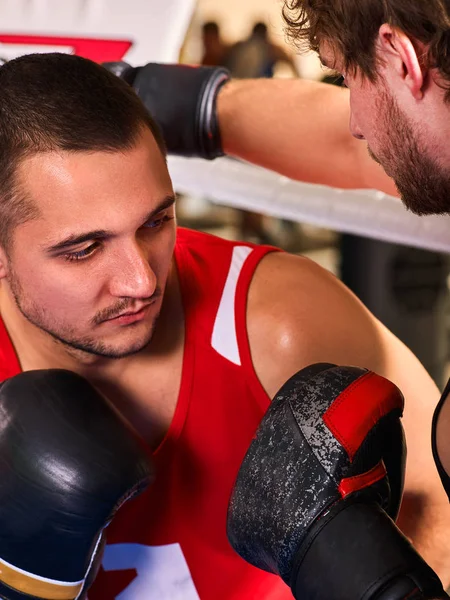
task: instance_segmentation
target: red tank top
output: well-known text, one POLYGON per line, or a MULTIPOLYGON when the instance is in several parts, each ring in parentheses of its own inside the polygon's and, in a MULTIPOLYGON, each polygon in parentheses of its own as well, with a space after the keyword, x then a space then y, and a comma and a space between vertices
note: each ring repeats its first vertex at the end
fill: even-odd
MULTIPOLYGON (((285 600, 293 598, 289 588, 277 577, 250 566, 233 551, 226 538, 226 520, 228 501, 237 472, 254 433, 270 401, 256 375, 252 364, 246 329, 246 305, 248 288, 258 262, 273 249, 226 241, 209 235, 179 228, 175 251, 175 259, 179 275, 186 325, 182 378, 177 407, 167 435, 152 457, 156 468, 156 481, 149 490, 123 507, 107 530, 107 542, 101 568, 89 595, 89 600, 285 600)), ((3 378, 16 374, 20 368, 3 324, 0 330, 0 374, 3 378)))

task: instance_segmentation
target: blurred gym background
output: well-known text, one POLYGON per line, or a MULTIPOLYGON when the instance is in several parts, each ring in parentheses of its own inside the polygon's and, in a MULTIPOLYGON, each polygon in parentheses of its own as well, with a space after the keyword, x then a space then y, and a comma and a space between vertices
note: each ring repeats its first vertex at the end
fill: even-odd
MULTIPOLYGON (((410 215, 395 201, 376 204, 372 193, 370 210, 362 210, 367 204, 361 193, 354 203, 350 192, 339 193, 334 190, 284 181, 276 189, 290 192, 289 217, 302 214, 295 222, 230 207, 229 197, 219 202, 231 178, 222 172, 221 187, 214 176, 210 177, 209 196, 204 191, 203 171, 207 171, 208 161, 200 161, 196 173, 185 163, 183 172, 190 177, 190 185, 183 188, 172 169, 173 177, 181 191, 189 189, 189 194, 180 196, 178 213, 181 224, 229 238, 276 245, 289 251, 306 255, 340 277, 380 319, 412 349, 441 387, 450 373, 449 339, 450 335, 449 255, 322 229, 300 222, 319 206, 331 212, 336 201, 342 209, 341 230, 362 232, 371 229, 374 236, 386 233, 383 209, 393 209, 396 214, 390 221, 390 239, 400 239, 401 232, 396 229, 404 226, 410 215), (357 206, 358 228, 348 227, 350 206, 357 206), (371 226, 374 217, 379 217, 380 228, 364 227, 364 218, 371 226)), ((131 0, 124 4, 122 0, 4 0, 1 4, 0 57, 8 59, 23 53, 57 51, 74 52, 98 61, 125 59, 135 66, 150 61, 179 61, 191 64, 225 64, 235 77, 274 77, 325 80, 330 84, 340 84, 335 75, 324 70, 314 54, 298 57, 285 42, 281 12, 282 0, 131 0)), ((245 173, 238 182, 241 201, 249 199, 244 189, 253 184, 252 210, 263 210, 259 197, 269 191, 270 208, 280 208, 275 188, 266 187, 268 172, 254 170, 248 182, 245 173)), ((445 243, 450 233, 443 216, 428 229, 428 222, 419 218, 409 229, 408 243, 415 244, 417 230, 421 228, 434 243, 438 227, 445 243)), ((248 167, 230 159, 225 167, 248 167)), ((280 182, 274 175, 270 182, 280 182)), ((448 248, 445 244, 430 246, 448 248)))
MULTIPOLYGON (((448 255, 336 232, 303 224, 221 206, 211 203, 206 196, 180 196, 178 211, 180 224, 210 232, 223 237, 276 245, 290 252, 302 254, 317 262, 340 277, 382 321, 408 345, 421 360, 441 388, 450 374, 450 304, 449 300, 450 264, 448 255)), ((180 55, 180 62, 195 64, 226 65, 235 77, 298 77, 325 81, 330 84, 339 84, 336 75, 323 69, 315 54, 298 57, 284 38, 280 1, 274 0, 226 0, 198 0, 180 55)))

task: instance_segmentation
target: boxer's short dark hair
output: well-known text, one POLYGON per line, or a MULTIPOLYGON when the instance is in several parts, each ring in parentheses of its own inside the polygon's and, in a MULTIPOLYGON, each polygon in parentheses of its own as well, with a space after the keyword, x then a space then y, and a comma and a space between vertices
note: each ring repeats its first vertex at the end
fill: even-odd
POLYGON ((373 82, 377 79, 377 63, 375 55, 375 40, 380 27, 384 22, 398 28, 410 37, 426 46, 427 52, 422 58, 427 66, 438 69, 442 77, 449 84, 446 99, 450 102, 450 0, 285 0, 283 14, 288 38, 300 49, 308 48, 318 51, 321 42, 327 42, 344 62, 345 71, 361 73, 373 82))
POLYGON ((12 232, 17 225, 37 216, 37 209, 20 188, 16 179, 17 168, 22 160, 37 153, 58 150, 87 152, 100 151, 113 152, 132 148, 145 127, 150 129, 161 151, 165 155, 165 145, 160 131, 131 86, 101 66, 87 59, 62 53, 24 55, 3 65, 0 69, 0 243, 6 250, 11 242, 12 232))

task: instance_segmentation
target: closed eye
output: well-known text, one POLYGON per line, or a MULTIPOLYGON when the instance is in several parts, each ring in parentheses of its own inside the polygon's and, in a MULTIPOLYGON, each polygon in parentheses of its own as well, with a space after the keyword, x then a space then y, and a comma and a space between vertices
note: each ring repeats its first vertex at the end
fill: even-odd
MULTIPOLYGON (((94 242, 89 246, 80 250, 75 250, 72 252, 65 252, 62 256, 63 259, 69 262, 86 260, 88 258, 97 251, 101 244, 98 242, 94 242)), ((145 229, 149 229, 153 231, 158 231, 162 228, 164 224, 174 219, 173 215, 171 216, 166 214, 162 216, 157 219, 150 219, 141 226, 145 229)))
POLYGON ((165 215, 157 219, 153 219, 146 222, 143 226, 144 228, 149 229, 158 229, 162 227, 164 223, 173 220, 174 216, 165 215))
MULTIPOLYGON (((80 250, 65 253, 61 256, 68 262, 76 261, 80 261, 84 260, 88 258, 96 252, 100 246, 100 242, 95 242, 87 247, 80 250)), ((152 219, 146 222, 142 227, 153 231, 161 229, 164 223, 168 222, 174 219, 174 216, 164 215, 157 219, 152 219)))
POLYGON ((93 254, 96 251, 100 244, 97 242, 95 242, 88 247, 81 250, 66 253, 61 256, 67 261, 79 261, 87 258, 93 254))

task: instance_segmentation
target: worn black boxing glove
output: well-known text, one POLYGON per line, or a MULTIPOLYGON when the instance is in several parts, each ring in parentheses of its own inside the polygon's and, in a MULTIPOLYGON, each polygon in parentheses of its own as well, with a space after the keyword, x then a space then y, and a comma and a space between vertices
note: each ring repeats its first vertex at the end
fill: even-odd
POLYGON ((417 553, 393 522, 397 515, 402 495, 405 450, 403 432, 400 420, 403 408, 403 396, 393 383, 371 372, 357 368, 318 363, 297 373, 279 391, 262 421, 239 472, 229 507, 228 536, 231 544, 242 557, 255 566, 280 575, 290 587, 295 598, 305 600, 409 600, 447 597, 437 576, 417 553))
POLYGON ((72 372, 54 369, 25 372, 6 381, 0 386, 0 598, 7 600, 43 599, 48 600, 69 600, 83 598, 99 567, 105 528, 123 503, 144 489, 152 481, 152 470, 145 452, 131 430, 105 400, 84 378, 72 372))
POLYGON ((223 155, 219 124, 216 109, 216 101, 219 90, 229 79, 229 72, 223 67, 196 67, 184 65, 150 63, 144 66, 134 68, 124 62, 110 62, 103 65, 109 70, 125 80, 132 86, 162 131, 169 154, 212 159, 223 155))

